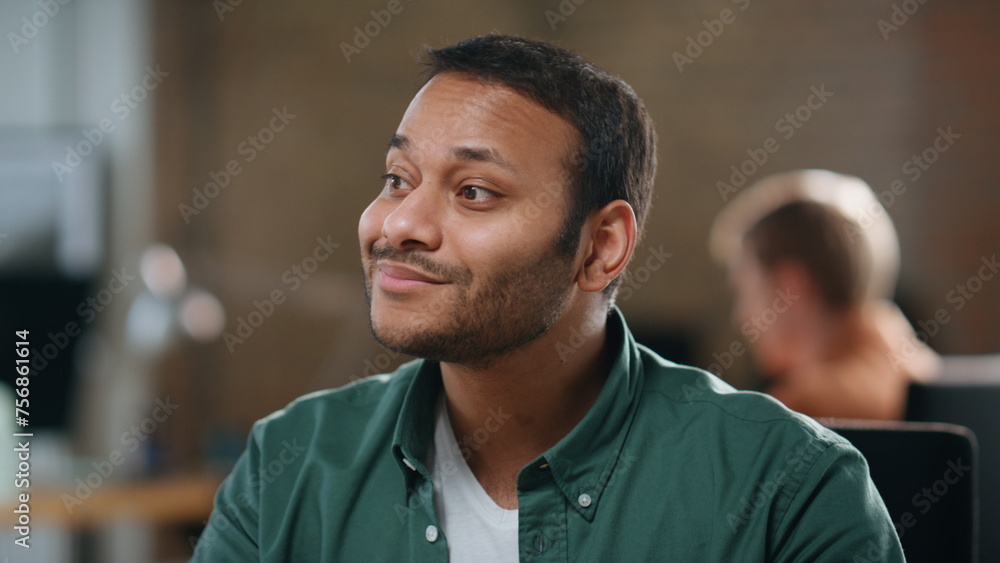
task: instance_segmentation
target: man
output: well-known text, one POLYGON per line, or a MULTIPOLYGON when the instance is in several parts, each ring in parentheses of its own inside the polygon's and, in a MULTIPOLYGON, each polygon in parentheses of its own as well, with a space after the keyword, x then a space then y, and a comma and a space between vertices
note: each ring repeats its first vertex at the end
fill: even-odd
POLYGON ((713 228, 713 250, 718 260, 727 264, 736 299, 732 318, 752 346, 754 363, 768 380, 767 392, 794 410, 813 416, 889 420, 900 420, 904 414, 908 386, 912 381, 929 379, 938 369, 938 357, 918 339, 900 310, 888 300, 895 285, 899 259, 898 241, 891 220, 868 185, 858 178, 823 170, 800 170, 766 177, 739 195, 719 217, 713 228))
POLYGON ((359 233, 373 333, 385 346, 423 358, 387 374, 305 397, 254 426, 247 449, 223 487, 195 555, 199 561, 646 561, 786 561, 901 560, 900 546, 862 458, 846 441, 762 395, 737 392, 707 373, 671 364, 635 343, 613 301, 616 284, 632 255, 650 199, 655 167, 655 135, 643 103, 625 83, 565 50, 543 43, 492 34, 429 52, 430 79, 412 101, 388 147, 384 188, 360 219, 359 233))

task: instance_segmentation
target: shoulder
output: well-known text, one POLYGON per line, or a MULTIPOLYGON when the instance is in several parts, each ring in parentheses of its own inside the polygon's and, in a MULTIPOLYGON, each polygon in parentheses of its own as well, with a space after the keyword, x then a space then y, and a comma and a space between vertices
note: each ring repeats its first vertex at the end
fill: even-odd
POLYGON ((695 368, 674 364, 642 349, 644 378, 638 430, 648 452, 658 452, 660 467, 669 467, 672 459, 684 459, 686 463, 677 465, 678 479, 716 494, 717 505, 726 508, 726 525, 734 534, 748 527, 759 527, 760 532, 785 541, 803 530, 805 535, 827 528, 834 531, 839 526, 883 530, 887 522, 886 511, 871 482, 864 457, 846 439, 808 417, 792 411, 770 396, 750 391, 738 391, 711 373, 695 368))
POLYGON ((665 424, 681 426, 702 436, 750 455, 768 454, 777 455, 783 452, 815 452, 814 457, 833 446, 835 451, 853 448, 845 439, 810 418, 789 409, 771 396, 752 391, 739 391, 713 374, 701 369, 675 364, 642 347, 644 378, 643 400, 650 411, 665 424))
POLYGON ((395 372, 370 376, 355 380, 341 387, 313 392, 295 399, 285 407, 257 421, 253 426, 252 435, 258 439, 266 439, 293 434, 306 440, 317 431, 334 432, 342 436, 381 420, 391 428, 396 422, 396 416, 410 384, 422 365, 422 360, 414 360, 399 367, 395 372))

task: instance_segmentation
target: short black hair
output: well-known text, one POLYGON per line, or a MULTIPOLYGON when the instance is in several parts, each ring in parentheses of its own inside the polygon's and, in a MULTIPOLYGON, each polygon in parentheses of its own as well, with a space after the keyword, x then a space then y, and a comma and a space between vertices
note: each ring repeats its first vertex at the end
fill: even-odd
MULTIPOLYGON (((656 136, 652 122, 642 101, 628 84, 573 52, 548 43, 511 36, 491 34, 465 40, 439 49, 427 48, 428 81, 436 75, 448 72, 467 74, 490 83, 497 83, 515 90, 569 121, 579 133, 579 147, 567 165, 568 178, 577 191, 564 222, 558 242, 559 251, 572 255, 579 243, 582 225, 592 211, 618 199, 628 202, 636 214, 637 230, 641 234, 650 203, 656 166, 656 136)), ((608 287, 613 292, 621 277, 608 287)))

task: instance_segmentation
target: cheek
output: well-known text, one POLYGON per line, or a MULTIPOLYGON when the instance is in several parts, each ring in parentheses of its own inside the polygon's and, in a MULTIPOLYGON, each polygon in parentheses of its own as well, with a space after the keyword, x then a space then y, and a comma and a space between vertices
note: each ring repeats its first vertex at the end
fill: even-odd
POLYGON ((449 255, 471 271, 474 276, 488 276, 497 271, 506 270, 524 263, 528 256, 539 243, 528 231, 515 229, 513 223, 500 218, 493 219, 477 218, 471 221, 453 217, 442 226, 443 246, 447 246, 449 255))

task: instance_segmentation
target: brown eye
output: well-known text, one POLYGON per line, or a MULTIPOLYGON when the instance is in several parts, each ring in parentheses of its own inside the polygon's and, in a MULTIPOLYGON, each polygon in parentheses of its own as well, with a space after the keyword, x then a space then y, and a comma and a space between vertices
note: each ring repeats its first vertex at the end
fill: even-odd
POLYGON ((388 191, 393 191, 401 189, 406 186, 406 182, 400 177, 394 174, 388 173, 380 177, 385 181, 384 189, 388 191))
POLYGON ((470 185, 462 187, 462 196, 469 201, 479 202, 487 200, 491 198, 496 197, 495 193, 487 189, 477 186, 470 185))

